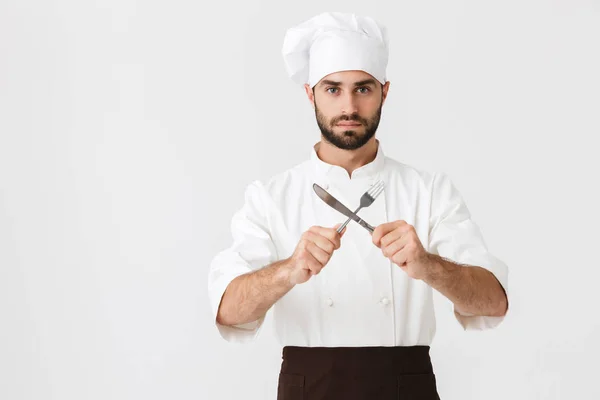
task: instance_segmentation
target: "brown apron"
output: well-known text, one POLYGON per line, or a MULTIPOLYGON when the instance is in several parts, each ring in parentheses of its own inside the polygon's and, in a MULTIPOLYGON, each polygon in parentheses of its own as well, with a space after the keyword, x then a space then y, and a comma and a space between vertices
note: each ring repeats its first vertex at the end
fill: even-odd
POLYGON ((283 348, 281 369, 279 376, 277 400, 328 400, 332 399, 355 400, 439 400, 435 378, 429 354, 429 346, 392 347, 305 347, 287 346, 283 348))

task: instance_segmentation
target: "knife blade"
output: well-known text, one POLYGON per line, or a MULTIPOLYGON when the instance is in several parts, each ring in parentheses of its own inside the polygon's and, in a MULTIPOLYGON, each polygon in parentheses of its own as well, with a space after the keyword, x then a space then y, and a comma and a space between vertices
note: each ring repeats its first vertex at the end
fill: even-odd
POLYGON ((315 182, 313 185, 313 189, 318 196, 320 198, 327 204, 339 212, 348 217, 352 219, 371 233, 373 233, 375 228, 362 219, 356 214, 349 209, 324 189, 317 184, 315 182))

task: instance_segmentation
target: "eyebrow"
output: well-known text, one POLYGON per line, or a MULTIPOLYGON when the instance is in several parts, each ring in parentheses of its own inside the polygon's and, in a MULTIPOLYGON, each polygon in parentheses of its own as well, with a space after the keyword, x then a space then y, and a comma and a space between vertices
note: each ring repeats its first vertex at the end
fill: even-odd
MULTIPOLYGON (((372 79, 368 79, 361 81, 353 83, 355 87, 369 85, 373 85, 375 84, 375 80, 371 78, 372 79)), ((321 86, 327 86, 325 85, 334 86, 341 86, 341 82, 329 80, 324 80, 321 82, 321 86)))
POLYGON ((375 80, 371 78, 372 79, 367 79, 362 81, 356 82, 355 81, 355 86, 362 86, 371 85, 375 85, 375 80))

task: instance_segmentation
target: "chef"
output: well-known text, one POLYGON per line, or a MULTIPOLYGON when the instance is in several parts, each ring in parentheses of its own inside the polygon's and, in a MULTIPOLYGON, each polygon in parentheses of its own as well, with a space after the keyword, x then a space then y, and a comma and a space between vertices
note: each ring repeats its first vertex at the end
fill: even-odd
POLYGON ((342 13, 324 13, 286 31, 283 47, 284 64, 292 80, 304 87, 321 133, 321 140, 310 149, 307 160, 263 182, 257 180, 246 186, 244 206, 234 214, 231 225, 233 240, 231 246, 215 255, 210 266, 208 286, 215 326, 225 340, 241 343, 255 339, 262 327, 267 312, 271 310, 277 336, 283 348, 277 399, 439 399, 429 351, 436 330, 432 290, 436 290, 452 302, 454 317, 464 329, 487 329, 496 327, 507 314, 507 265, 490 253, 461 196, 447 174, 421 170, 385 156, 383 146, 375 135, 390 84, 386 79, 388 40, 385 27, 368 17, 342 13), (375 228, 372 233, 353 221, 337 232, 346 218, 315 195, 315 183, 353 211, 358 208, 361 196, 377 183, 385 190, 357 214, 375 228))

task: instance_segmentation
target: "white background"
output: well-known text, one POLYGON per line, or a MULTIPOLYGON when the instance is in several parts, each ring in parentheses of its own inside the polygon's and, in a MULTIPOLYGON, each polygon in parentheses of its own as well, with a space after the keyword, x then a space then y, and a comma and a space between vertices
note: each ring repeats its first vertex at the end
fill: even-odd
POLYGON ((443 301, 438 301, 438 332, 431 351, 442 399, 599 399, 600 304, 597 244, 599 236, 600 34, 600 2, 591 0, 491 1, 246 1, 205 3, 201 1, 53 1, 1 0, 0 13, 0 399, 274 399, 281 352, 269 324, 255 343, 243 346, 224 343, 214 327, 205 290, 209 260, 231 242, 229 226, 232 213, 242 205, 244 186, 254 179, 265 179, 306 159, 319 135, 312 110, 302 90, 287 78, 281 57, 284 30, 322 11, 350 11, 375 17, 389 27, 391 51, 388 73, 391 86, 378 134, 388 156, 422 169, 447 172, 461 192, 491 251, 508 264, 511 312, 497 330, 463 333, 443 301))

